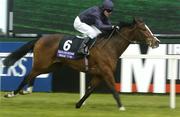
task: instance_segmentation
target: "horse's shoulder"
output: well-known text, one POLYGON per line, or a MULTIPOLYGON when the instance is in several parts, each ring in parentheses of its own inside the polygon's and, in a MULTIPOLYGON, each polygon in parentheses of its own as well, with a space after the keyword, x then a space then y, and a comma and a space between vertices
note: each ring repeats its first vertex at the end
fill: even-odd
POLYGON ((111 30, 109 31, 104 32, 99 35, 98 35, 97 39, 108 38, 112 31, 111 30))
POLYGON ((62 34, 46 34, 41 37, 41 38, 46 39, 50 39, 61 38, 65 36, 62 34))

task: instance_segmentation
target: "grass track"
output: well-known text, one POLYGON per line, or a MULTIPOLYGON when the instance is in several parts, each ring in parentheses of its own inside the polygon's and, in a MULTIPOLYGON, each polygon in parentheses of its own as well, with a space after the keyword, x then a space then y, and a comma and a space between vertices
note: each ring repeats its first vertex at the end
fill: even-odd
POLYGON ((171 110, 169 107, 169 96, 167 95, 163 96, 155 95, 127 95, 123 94, 122 97, 123 104, 124 104, 127 110, 124 112, 118 111, 116 104, 114 100, 110 94, 94 94, 89 98, 84 106, 80 109, 75 109, 75 104, 79 98, 79 94, 63 93, 34 93, 30 95, 20 96, 15 97, 10 99, 7 99, 3 97, 4 92, 1 92, 0 103, 0 117, 179 117, 180 113, 180 100, 180 96, 177 96, 176 101, 177 108, 175 110, 171 110))

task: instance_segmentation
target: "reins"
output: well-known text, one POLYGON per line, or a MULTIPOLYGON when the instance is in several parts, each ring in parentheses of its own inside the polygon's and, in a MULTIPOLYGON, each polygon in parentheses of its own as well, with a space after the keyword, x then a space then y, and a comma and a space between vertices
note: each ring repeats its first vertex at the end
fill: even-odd
POLYGON ((121 34, 119 34, 121 37, 122 38, 130 43, 135 44, 139 44, 141 42, 133 41, 132 41, 128 39, 124 36, 121 34))
MULTIPOLYGON (((102 46, 103 47, 109 42, 115 32, 117 32, 120 37, 125 40, 132 44, 143 44, 143 42, 134 41, 130 40, 126 37, 124 36, 120 33, 119 33, 117 29, 113 29, 109 36, 108 37, 105 41, 102 46)), ((99 39, 99 43, 103 40, 102 38, 100 41, 99 39)))
MULTIPOLYGON (((132 44, 143 44, 143 42, 133 41, 128 39, 120 33, 119 35, 122 36, 120 37, 132 44)), ((145 42, 145 44, 146 44, 146 43, 145 42)))
POLYGON ((116 31, 118 31, 114 28, 113 30, 108 37, 102 46, 103 48, 105 44, 106 45, 108 43, 112 36, 115 32, 116 31))

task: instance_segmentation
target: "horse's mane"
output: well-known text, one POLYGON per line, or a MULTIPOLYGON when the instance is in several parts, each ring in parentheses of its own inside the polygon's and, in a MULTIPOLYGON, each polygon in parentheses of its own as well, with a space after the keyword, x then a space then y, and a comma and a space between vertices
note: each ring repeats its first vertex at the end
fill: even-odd
POLYGON ((120 29, 120 30, 125 27, 131 27, 136 23, 134 21, 130 22, 119 21, 118 27, 119 25, 120 29))
MULTIPOLYGON (((134 25, 134 21, 131 22, 119 21, 120 22, 116 25, 119 26, 120 29, 119 30, 120 32, 122 28, 123 29, 125 27, 132 27, 134 25)), ((111 34, 113 30, 109 30, 109 31, 104 32, 97 37, 99 38, 108 38, 111 34)), ((116 35, 117 33, 116 31, 115 34, 114 32, 112 36, 116 35)))

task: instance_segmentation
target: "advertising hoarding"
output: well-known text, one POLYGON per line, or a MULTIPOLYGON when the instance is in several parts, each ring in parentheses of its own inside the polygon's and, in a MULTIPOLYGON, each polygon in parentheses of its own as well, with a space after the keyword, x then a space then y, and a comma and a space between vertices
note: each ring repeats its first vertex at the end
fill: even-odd
MULTIPOLYGON (((26 56, 22 58, 18 61, 12 66, 8 68, 7 68, 3 66, 0 67, 0 71, 1 89, 3 91, 10 91, 14 90, 18 87, 20 83, 23 79, 25 75, 29 73, 32 67, 32 54, 29 54, 29 56, 26 56)), ((43 74, 45 75, 41 75, 36 78, 34 87, 34 91, 51 91, 52 84, 51 83, 51 75, 49 74, 43 74)), ((1 42, 0 45, 0 57, 1 63, 5 56, 6 55, 13 51, 24 44, 24 42, 1 42)))

